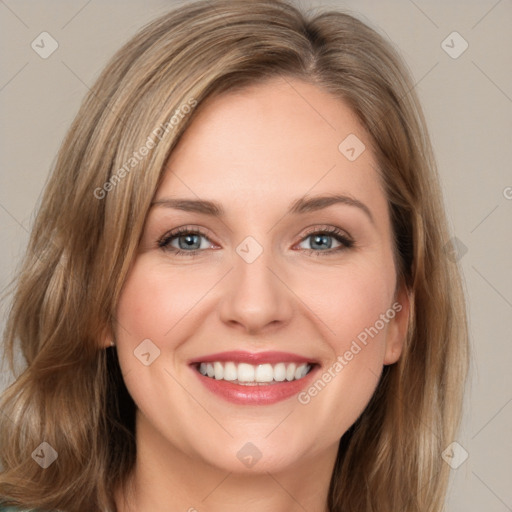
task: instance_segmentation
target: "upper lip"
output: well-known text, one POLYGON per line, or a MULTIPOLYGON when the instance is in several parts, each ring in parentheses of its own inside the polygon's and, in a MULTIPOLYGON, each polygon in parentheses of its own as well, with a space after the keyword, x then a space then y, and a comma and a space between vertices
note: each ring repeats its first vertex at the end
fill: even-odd
POLYGON ((284 363, 316 363, 312 359, 294 353, 275 351, 256 352, 238 351, 226 351, 202 356, 192 359, 189 364, 195 364, 211 362, 228 362, 245 363, 254 365, 284 363))

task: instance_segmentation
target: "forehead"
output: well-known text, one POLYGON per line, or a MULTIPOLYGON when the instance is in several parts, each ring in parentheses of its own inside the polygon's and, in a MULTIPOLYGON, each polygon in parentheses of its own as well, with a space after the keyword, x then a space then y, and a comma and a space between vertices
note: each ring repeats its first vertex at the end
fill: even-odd
POLYGON ((173 152, 166 167, 166 174, 156 197, 193 196, 217 200, 240 206, 249 198, 258 199, 268 205, 282 203, 299 196, 329 192, 346 193, 373 204, 377 208, 386 208, 386 202, 377 171, 377 164, 371 151, 371 140, 355 115, 344 102, 316 86, 291 78, 279 78, 234 92, 229 92, 209 99, 201 105, 197 116, 173 152), (366 147, 355 160, 347 158, 347 146, 355 147, 356 154, 366 147))

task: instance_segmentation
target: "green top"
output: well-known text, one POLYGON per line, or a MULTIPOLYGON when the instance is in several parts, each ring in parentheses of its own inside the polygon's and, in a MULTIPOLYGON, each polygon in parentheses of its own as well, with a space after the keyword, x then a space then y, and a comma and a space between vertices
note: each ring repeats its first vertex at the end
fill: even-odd
POLYGON ((4 507, 0 505, 0 512, 38 512, 33 510, 35 509, 28 510, 24 509, 20 509, 16 507, 11 506, 7 507, 4 507))

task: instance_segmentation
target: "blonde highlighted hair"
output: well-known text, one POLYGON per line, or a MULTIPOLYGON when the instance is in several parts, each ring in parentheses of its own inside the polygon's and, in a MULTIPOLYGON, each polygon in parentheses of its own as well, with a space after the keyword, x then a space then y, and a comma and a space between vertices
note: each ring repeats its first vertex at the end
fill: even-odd
POLYGON ((62 145, 38 213, 16 286, 5 333, 5 352, 14 371, 13 355, 18 343, 28 365, 2 396, 0 422, 0 496, 5 504, 75 511, 115 512, 114 492, 126 479, 135 462, 134 405, 125 387, 114 350, 100 348, 105 332, 117 330, 114 313, 124 279, 133 260, 152 199, 162 179, 165 162, 206 98, 277 77, 294 77, 315 84, 347 103, 369 133, 390 208, 399 281, 407 286, 412 300, 412 313, 403 354, 396 364, 385 367, 374 397, 357 421, 342 438, 330 488, 328 508, 333 512, 441 512, 450 471, 440 455, 456 436, 468 363, 466 313, 459 269, 445 251, 449 238, 435 162, 422 113, 408 71, 388 41, 351 15, 329 11, 309 16, 283 0, 215 0, 190 3, 159 18, 143 29, 113 57, 87 96, 62 145), (58 452, 58 459, 44 470, 30 456, 43 440, 58 452), (130 160, 162 126, 167 129, 136 164, 130 160))

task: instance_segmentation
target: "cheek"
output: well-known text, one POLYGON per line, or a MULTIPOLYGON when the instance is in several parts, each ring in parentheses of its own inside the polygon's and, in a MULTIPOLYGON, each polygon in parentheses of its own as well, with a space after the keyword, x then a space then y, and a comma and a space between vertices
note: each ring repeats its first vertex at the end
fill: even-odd
POLYGON ((362 280, 356 283, 351 287, 347 287, 339 292, 336 311, 332 306, 330 311, 336 336, 331 340, 337 355, 347 354, 346 359, 351 361, 356 359, 350 352, 357 356, 357 362, 353 364, 367 365, 382 364, 384 354, 387 325, 382 319, 391 306, 391 297, 386 287, 379 287, 376 282, 366 283, 362 280))
MULTIPOLYGON (((303 289, 303 296, 321 321, 324 340, 328 345, 329 356, 317 378, 310 387, 298 397, 300 403, 311 409, 313 415, 331 430, 333 436, 342 435, 364 410, 375 390, 383 367, 388 326, 394 315, 392 307, 395 279, 394 266, 375 263, 358 267, 352 266, 341 269, 331 278, 318 272, 314 279, 308 280, 303 289)), ((384 256, 380 261, 387 261, 384 256)))
POLYGON ((166 265, 141 255, 137 258, 124 284, 116 312, 118 326, 116 332, 116 348, 123 377, 128 390, 140 411, 148 417, 165 418, 161 410, 162 404, 167 403, 170 395, 179 409, 186 400, 180 387, 167 371, 173 371, 176 347, 186 339, 190 332, 185 332, 188 316, 205 292, 213 283, 211 276, 198 276, 182 270, 177 272, 166 265))
POLYGON ((181 330, 182 322, 193 309, 197 306, 208 289, 214 285, 215 279, 211 272, 196 273, 181 269, 177 271, 161 263, 151 264, 142 256, 137 260, 126 281, 120 299, 117 310, 117 316, 120 326, 121 346, 129 345, 133 348, 144 339, 148 338, 154 341, 160 348, 169 348, 178 337, 172 334, 181 330))
MULTIPOLYGON (((333 352, 338 356, 350 348, 352 341, 358 339, 363 343, 370 329, 373 335, 370 339, 376 340, 372 345, 368 344, 364 354, 375 353, 382 353, 377 348, 383 349, 384 341, 388 322, 380 320, 392 306, 395 283, 395 275, 393 265, 371 263, 359 266, 351 265, 331 273, 316 272, 312 277, 302 281, 301 295, 307 304, 324 326, 323 332, 333 352), (375 325, 379 332, 375 333, 374 329, 375 325)), ((381 261, 387 261, 384 256, 381 261)))
POLYGON ((144 255, 139 256, 132 267, 123 287, 116 312, 118 327, 116 331, 117 352, 122 373, 128 390, 141 410, 157 412, 162 403, 166 402, 171 395, 178 405, 185 399, 179 385, 169 375, 168 370, 182 372, 182 361, 178 361, 180 345, 187 343, 198 327, 207 292, 219 282, 219 276, 207 266, 202 269, 182 268, 172 267, 164 262, 155 261, 155 255, 144 255), (158 395, 163 390, 164 395, 158 395))

